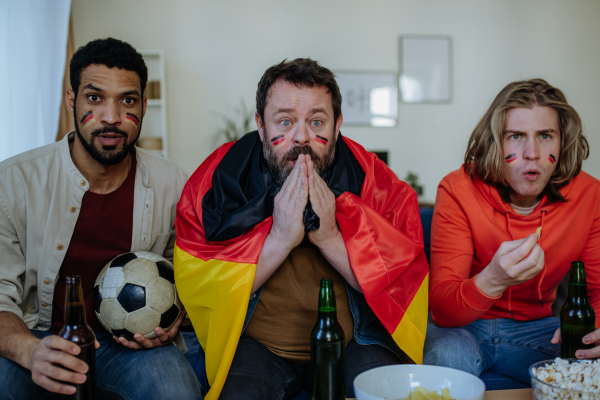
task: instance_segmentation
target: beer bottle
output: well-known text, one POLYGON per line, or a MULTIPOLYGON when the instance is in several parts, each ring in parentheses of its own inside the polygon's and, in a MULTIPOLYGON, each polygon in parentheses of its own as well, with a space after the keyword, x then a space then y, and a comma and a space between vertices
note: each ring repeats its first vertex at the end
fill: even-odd
POLYGON ((566 302, 561 308, 560 317, 562 344, 561 342, 561 358, 575 358, 575 352, 579 349, 585 349, 592 348, 594 344, 585 345, 582 341, 583 337, 595 330, 595 312, 589 301, 585 274, 584 263, 580 261, 572 261, 569 278, 568 295, 566 302))
POLYGON ((77 357, 85 362, 89 368, 86 374, 87 378, 84 383, 75 385, 76 389, 76 393, 65 397, 66 399, 79 400, 94 400, 95 390, 95 336, 93 331, 87 324, 85 314, 85 310, 80 277, 77 275, 66 277, 65 321, 65 325, 60 332, 59 336, 76 344, 80 347, 81 351, 77 357))
POLYGON ((343 330, 337 319, 335 295, 333 289, 333 280, 324 278, 320 283, 320 290, 318 302, 318 315, 317 322, 312 331, 310 339, 311 355, 311 366, 312 400, 345 400, 345 339, 343 330))

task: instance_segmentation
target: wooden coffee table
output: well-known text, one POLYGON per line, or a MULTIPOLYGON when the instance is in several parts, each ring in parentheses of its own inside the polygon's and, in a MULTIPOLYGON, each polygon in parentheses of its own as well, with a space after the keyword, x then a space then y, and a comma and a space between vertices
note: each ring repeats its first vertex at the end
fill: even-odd
POLYGON ((532 400, 532 389, 513 389, 511 390, 504 390, 486 391, 484 395, 484 400, 532 400))

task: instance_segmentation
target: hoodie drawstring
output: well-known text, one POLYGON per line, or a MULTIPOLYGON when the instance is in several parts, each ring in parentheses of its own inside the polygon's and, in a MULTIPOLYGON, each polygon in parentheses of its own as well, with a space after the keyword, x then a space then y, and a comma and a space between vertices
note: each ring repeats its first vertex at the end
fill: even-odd
MULTIPOLYGON (((542 298, 541 289, 542 283, 545 277, 546 271, 546 261, 544 258, 544 264, 543 269, 541 273, 541 277, 538 283, 538 296, 540 304, 543 309, 543 302, 542 298)), ((508 294, 507 298, 508 304, 508 309, 511 316, 514 320, 514 316, 512 310, 511 305, 512 285, 508 289, 508 294)), ((540 230, 538 242, 541 246, 541 235, 543 224, 544 217, 548 210, 542 209, 541 211, 540 226, 540 230)), ((508 210, 505 214, 507 225, 507 230, 512 241, 514 241, 514 238, 510 229, 510 213, 508 210)))
MULTIPOLYGON (((514 316, 512 312, 511 306, 511 302, 512 286, 509 286, 508 291, 508 309, 512 319, 514 319, 514 316)), ((510 229, 510 212, 505 212, 506 219, 507 223, 507 230, 511 239, 511 241, 514 241, 514 238, 510 229)))
MULTIPOLYGON (((542 283, 545 277, 546 271, 546 261, 544 257, 544 263, 543 268, 540 279, 538 283, 538 296, 540 301, 540 305, 542 309, 543 308, 543 304, 541 290, 542 283)), ((548 210, 542 209, 541 212, 540 231, 539 236, 538 243, 541 247, 541 237, 544 217, 548 210)))

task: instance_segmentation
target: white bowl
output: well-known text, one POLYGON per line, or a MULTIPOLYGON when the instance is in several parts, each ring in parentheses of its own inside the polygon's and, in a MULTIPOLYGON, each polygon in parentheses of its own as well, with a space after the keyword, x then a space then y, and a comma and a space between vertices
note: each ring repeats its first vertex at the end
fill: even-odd
POLYGON ((355 378, 354 383, 355 396, 357 400, 391 400, 407 398, 416 387, 423 387, 428 390, 441 392, 442 388, 448 388, 453 399, 460 400, 484 400, 485 385, 482 380, 475 376, 459 370, 444 367, 425 365, 404 364, 406 365, 395 365, 375 368, 362 373, 355 378))

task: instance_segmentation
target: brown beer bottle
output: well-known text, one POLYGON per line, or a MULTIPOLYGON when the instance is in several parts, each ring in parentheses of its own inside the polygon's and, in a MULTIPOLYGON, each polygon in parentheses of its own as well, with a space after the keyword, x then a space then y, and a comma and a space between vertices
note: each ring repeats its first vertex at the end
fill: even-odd
POLYGON ((93 331, 87 324, 86 320, 84 303, 80 277, 76 275, 66 277, 65 321, 65 325, 60 332, 59 336, 76 344, 80 347, 81 351, 77 357, 85 362, 89 368, 86 374, 87 378, 84 383, 75 385, 76 389, 76 393, 72 395, 64 396, 65 399, 80 400, 94 400, 95 396, 95 336, 93 331))
POLYGON ((345 400, 345 338, 343 330, 337 319, 335 295, 333 289, 333 280, 324 278, 320 283, 320 290, 318 302, 318 318, 310 337, 311 359, 312 400, 345 400))
POLYGON ((569 278, 568 295, 567 299, 560 312, 561 335, 562 340, 561 347, 561 358, 575 358, 575 352, 580 349, 585 349, 592 348, 594 344, 585 345, 582 341, 583 337, 595 330, 595 313, 588 297, 584 263, 580 261, 572 261, 569 278))

